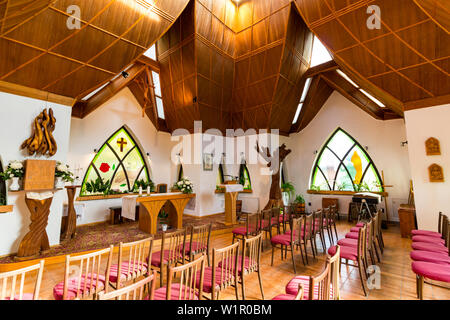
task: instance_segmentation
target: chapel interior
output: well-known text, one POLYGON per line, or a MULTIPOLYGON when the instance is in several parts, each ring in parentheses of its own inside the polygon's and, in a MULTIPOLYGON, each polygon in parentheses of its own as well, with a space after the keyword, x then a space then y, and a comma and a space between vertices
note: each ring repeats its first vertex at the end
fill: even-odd
POLYGON ((450 0, 0 0, 0 300, 450 300, 450 183, 450 53, 450 0))

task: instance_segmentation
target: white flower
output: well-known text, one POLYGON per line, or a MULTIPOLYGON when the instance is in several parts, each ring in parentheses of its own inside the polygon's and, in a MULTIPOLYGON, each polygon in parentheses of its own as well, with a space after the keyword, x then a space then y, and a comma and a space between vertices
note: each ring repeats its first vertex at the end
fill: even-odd
POLYGON ((180 181, 176 184, 179 186, 181 186, 183 184, 182 181, 180 181))
POLYGON ((21 162, 17 161, 13 161, 10 163, 10 167, 13 169, 18 170, 23 168, 23 164, 21 162))
POLYGON ((66 172, 68 171, 68 167, 66 165, 62 164, 61 164, 57 166, 57 170, 62 172, 66 172))

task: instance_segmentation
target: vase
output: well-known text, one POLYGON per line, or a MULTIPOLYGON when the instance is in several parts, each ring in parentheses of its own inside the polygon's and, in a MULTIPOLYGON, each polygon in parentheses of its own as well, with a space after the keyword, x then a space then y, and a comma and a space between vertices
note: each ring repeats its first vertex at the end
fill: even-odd
POLYGON ((62 177, 56 177, 56 181, 55 186, 56 189, 60 189, 64 188, 65 184, 65 182, 64 182, 62 177))
POLYGON ((19 177, 14 177, 11 179, 12 181, 9 188, 10 191, 16 191, 20 190, 19 177))

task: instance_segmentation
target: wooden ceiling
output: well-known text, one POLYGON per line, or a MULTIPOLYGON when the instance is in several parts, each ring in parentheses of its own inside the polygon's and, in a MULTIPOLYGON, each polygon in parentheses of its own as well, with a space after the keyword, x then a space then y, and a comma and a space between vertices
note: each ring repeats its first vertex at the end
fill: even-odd
POLYGON ((77 99, 72 115, 83 118, 121 89, 128 86, 158 130, 170 132, 178 128, 193 129, 194 120, 202 120, 204 129, 217 128, 223 132, 227 129, 279 129, 281 134, 297 133, 308 125, 335 89, 376 119, 385 120, 402 117, 405 109, 450 103, 450 1, 420 0, 242 0, 237 4, 229 0, 155 0, 150 13, 139 4, 152 2, 137 0, 9 0, 0 0, 0 88, 15 85, 31 88, 50 100, 55 96, 77 99), (149 87, 153 86, 148 76, 150 70, 160 71, 166 121, 158 119, 149 87), (310 68, 314 33, 332 53, 334 61, 310 68), (65 26, 70 14, 65 11, 70 4, 81 7, 81 30, 70 30, 65 26), (371 30, 366 27, 369 5, 378 5, 381 11, 381 28, 371 30), (381 108, 336 72, 338 67, 360 86, 385 104, 387 108, 381 108), (312 82, 297 123, 292 123, 305 82, 311 76, 312 82), (157 40, 158 63, 142 55, 157 40), (80 99, 106 83, 106 87, 86 101, 80 99), (128 79, 116 76, 127 67, 128 79))
POLYGON ((382 101, 398 114, 402 114, 403 108, 434 105, 450 101, 450 38, 449 34, 450 14, 450 1, 430 0, 374 0, 370 1, 344 0, 295 0, 304 21, 332 53, 335 60, 345 72, 377 98, 382 101), (366 12, 369 5, 376 5, 380 8, 381 22, 380 29, 369 29, 365 24, 370 15, 366 12))
POLYGON ((79 99, 112 78, 136 59, 164 34, 182 12, 189 0, 167 0, 144 1, 122 0, 34 0, 0 0, 0 81, 39 90, 60 96, 79 99), (72 17, 66 12, 73 4, 80 8, 80 29, 68 29, 67 23, 72 17))

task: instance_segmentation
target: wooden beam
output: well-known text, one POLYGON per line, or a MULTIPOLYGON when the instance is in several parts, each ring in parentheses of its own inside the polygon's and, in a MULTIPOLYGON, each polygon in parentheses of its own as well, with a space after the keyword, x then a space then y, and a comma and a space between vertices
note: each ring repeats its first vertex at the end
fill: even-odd
POLYGON ((147 57, 143 55, 137 59, 137 62, 147 65, 151 69, 156 72, 159 73, 160 73, 160 64, 159 62, 147 57))
POLYGON ((307 70, 303 76, 303 77, 307 78, 312 77, 325 72, 330 71, 336 70, 339 67, 334 60, 332 60, 325 63, 312 67, 307 70))
POLYGON ((327 72, 320 75, 330 86, 339 92, 363 110, 375 118, 381 120, 384 118, 383 112, 380 107, 367 97, 361 92, 351 84, 334 71, 330 71, 332 72, 327 72))
POLYGON ((59 95, 37 89, 24 86, 16 84, 3 81, 0 81, 0 91, 12 94, 23 96, 30 98, 51 102, 72 107, 76 100, 73 98, 59 95))
POLYGON ((404 111, 412 110, 417 109, 424 108, 446 104, 450 104, 450 95, 443 95, 445 96, 440 96, 413 101, 406 102, 404 105, 404 111))
POLYGON ((119 76, 109 83, 109 84, 86 101, 78 101, 74 107, 75 111, 73 112, 81 118, 84 118, 95 110, 108 100, 134 80, 139 74, 145 70, 146 66, 140 63, 136 63, 131 68, 126 71, 128 73, 128 77, 119 76))

